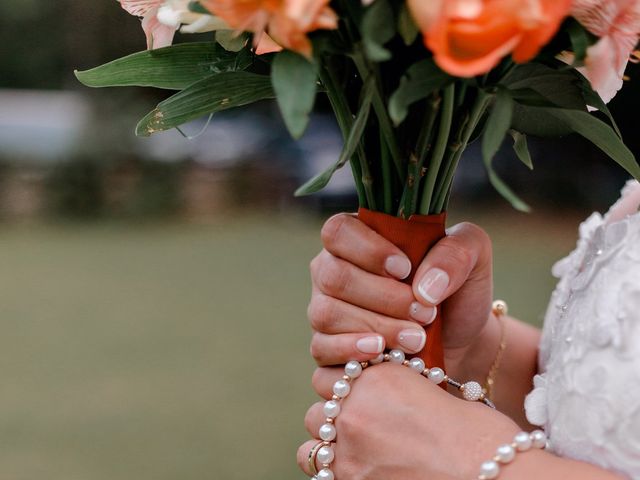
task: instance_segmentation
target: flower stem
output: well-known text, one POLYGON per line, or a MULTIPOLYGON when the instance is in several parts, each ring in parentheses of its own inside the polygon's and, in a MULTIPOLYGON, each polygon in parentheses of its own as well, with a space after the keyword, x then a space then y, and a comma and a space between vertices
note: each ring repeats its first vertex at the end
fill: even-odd
POLYGON ((392 175, 389 152, 384 135, 380 129, 379 133, 380 143, 380 154, 382 170, 383 192, 383 210, 385 214, 392 214, 392 175))
POLYGON ((438 135, 428 167, 426 179, 418 212, 424 215, 428 214, 431 209, 436 180, 442 164, 451 132, 455 99, 455 84, 450 84, 444 91, 443 100, 443 104, 438 131, 438 135))

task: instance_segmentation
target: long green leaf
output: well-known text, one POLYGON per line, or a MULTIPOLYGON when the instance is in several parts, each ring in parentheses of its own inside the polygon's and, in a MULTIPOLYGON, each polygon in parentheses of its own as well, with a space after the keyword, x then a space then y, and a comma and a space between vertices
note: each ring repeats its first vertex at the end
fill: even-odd
POLYGON ((272 65, 271 78, 278 104, 288 130, 294 138, 298 138, 304 133, 309 121, 309 115, 314 105, 317 89, 317 66, 302 56, 290 51, 283 51, 277 55, 272 65))
POLYGON ((246 72, 226 72, 211 76, 192 85, 162 102, 139 122, 136 128, 136 134, 140 136, 148 136, 154 133, 170 129, 205 115, 271 98, 275 95, 269 77, 246 72))
POLYGON ((337 162, 329 168, 312 178, 296 190, 295 196, 306 196, 317 192, 326 186, 335 172, 344 166, 355 153, 360 143, 370 113, 374 89, 374 83, 372 78, 371 80, 365 83, 361 105, 352 126, 340 156, 337 162))
POLYGON ((575 70, 575 74, 579 81, 579 82, 583 96, 587 105, 598 110, 607 116, 613 128, 618 136, 622 139, 622 135, 612 114, 608 107, 597 92, 593 90, 591 84, 587 78, 582 75, 579 71, 575 70))
POLYGON ((195 42, 175 45, 161 49, 139 52, 113 61, 98 67, 84 71, 76 71, 75 74, 79 81, 90 87, 139 86, 147 86, 165 89, 180 90, 196 82, 213 74, 230 71, 243 70, 252 63, 251 55, 247 50, 238 54, 228 52, 214 42, 195 42))
POLYGON ((513 145, 513 149, 517 156, 520 161, 524 164, 531 170, 533 170, 533 164, 529 150, 526 135, 511 129, 510 134, 514 141, 513 145))
POLYGON ((513 99, 510 93, 507 89, 499 89, 496 95, 495 101, 486 125, 485 131, 483 135, 482 152, 483 158, 486 163, 491 161, 499 149, 510 127, 513 113, 514 103, 513 99))
POLYGON ((412 17, 408 7, 404 2, 400 7, 400 10, 398 16, 398 32, 402 38, 406 46, 408 46, 414 43, 420 32, 412 17))
POLYGON ((441 70, 432 59, 428 59, 417 62, 409 68, 401 79, 400 84, 396 91, 391 95, 389 103, 389 115, 396 126, 402 123, 408 113, 409 106, 418 101, 426 98, 434 92, 442 88, 453 81, 453 78, 441 70))
POLYGON ((599 148, 622 167, 635 178, 640 180, 640 168, 633 154, 617 135, 611 127, 591 114, 582 111, 561 109, 557 108, 544 108, 546 112, 563 122, 576 133, 584 137, 599 148))
POLYGON ((376 62, 382 62, 391 59, 391 52, 383 46, 384 44, 391 40, 395 34, 394 21, 393 23, 394 14, 393 10, 387 0, 375 0, 373 4, 367 8, 362 20, 361 30, 365 53, 370 60, 376 62))

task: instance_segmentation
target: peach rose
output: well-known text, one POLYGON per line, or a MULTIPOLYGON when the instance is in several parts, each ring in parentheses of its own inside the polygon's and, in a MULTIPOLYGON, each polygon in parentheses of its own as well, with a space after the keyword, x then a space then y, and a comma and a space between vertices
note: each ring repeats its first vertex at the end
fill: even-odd
POLYGON ((256 40, 260 40, 265 31, 278 45, 310 57, 312 52, 312 46, 307 34, 318 29, 337 29, 337 15, 328 5, 330 0, 202 0, 202 4, 210 11, 224 20, 232 27, 237 30, 254 32, 256 40))
POLYGON ((598 42, 588 49, 584 67, 579 69, 590 81, 593 87, 599 94, 605 102, 609 102, 622 87, 624 74, 631 54, 636 47, 640 33, 640 0, 574 0, 573 15, 580 23, 592 33, 600 38, 598 42))
POLYGON ((433 52, 435 60, 442 69, 455 76, 470 77, 488 72, 499 63, 502 58, 511 53, 516 62, 526 62, 535 56, 546 43, 554 36, 563 20, 570 11, 572 0, 407 0, 411 12, 424 37, 425 45, 433 52))

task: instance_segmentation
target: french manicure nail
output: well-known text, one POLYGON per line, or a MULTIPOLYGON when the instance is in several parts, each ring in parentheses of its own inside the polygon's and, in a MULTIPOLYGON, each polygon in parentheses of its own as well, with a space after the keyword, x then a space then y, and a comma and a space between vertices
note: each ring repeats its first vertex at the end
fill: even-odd
POLYGON ((411 272, 412 267, 410 261, 406 257, 399 255, 392 255, 386 259, 385 264, 385 269, 387 273, 398 279, 402 280, 408 277, 411 272))
POLYGON ((411 353, 415 353, 420 351, 423 349, 426 342, 426 333, 421 329, 408 329, 400 332, 398 336, 398 342, 403 349, 407 352, 411 353))
POLYGON ((426 301, 434 305, 439 303, 449 284, 450 279, 446 272, 438 268, 433 268, 428 271, 418 285, 418 292, 426 301))
POLYGON ((356 348, 362 353, 369 354, 373 354, 382 353, 384 346, 384 339, 380 336, 372 336, 359 339, 356 343, 356 348))
POLYGON ((410 318, 423 325, 429 325, 435 320, 437 313, 436 307, 425 306, 417 302, 413 302, 410 307, 410 318))

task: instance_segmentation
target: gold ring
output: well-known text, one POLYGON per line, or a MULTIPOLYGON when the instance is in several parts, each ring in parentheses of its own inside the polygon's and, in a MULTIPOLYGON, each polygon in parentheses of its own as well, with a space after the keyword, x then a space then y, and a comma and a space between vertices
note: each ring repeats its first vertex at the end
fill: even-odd
POLYGON ((313 476, 318 474, 316 463, 316 457, 319 450, 324 446, 327 442, 321 441, 313 447, 309 453, 308 458, 308 465, 310 470, 313 476))

